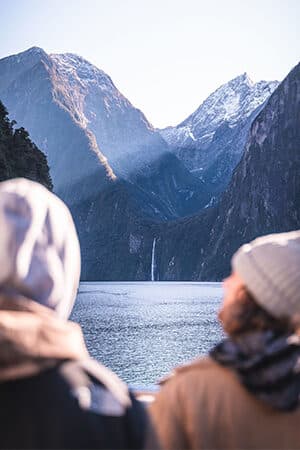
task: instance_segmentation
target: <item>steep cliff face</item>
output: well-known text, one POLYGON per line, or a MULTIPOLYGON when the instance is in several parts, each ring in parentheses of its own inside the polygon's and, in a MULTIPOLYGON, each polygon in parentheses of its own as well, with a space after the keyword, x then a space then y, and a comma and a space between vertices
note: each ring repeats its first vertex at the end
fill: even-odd
POLYGON ((73 190, 74 185, 85 184, 85 198, 109 186, 112 181, 118 178, 135 185, 139 195, 136 200, 143 194, 143 200, 140 205, 142 212, 157 219, 165 220, 197 211, 207 203, 209 196, 203 182, 192 176, 175 155, 170 153, 165 142, 146 119, 142 112, 132 106, 130 102, 117 90, 109 76, 79 56, 71 54, 55 55, 47 55, 42 49, 32 48, 26 52, 0 60, 0 97, 5 101, 14 117, 28 128, 33 138, 48 157, 55 190, 68 204, 78 203, 81 199, 79 190, 73 190), (99 173, 98 182, 92 186, 89 182, 90 176, 99 173))
POLYGON ((241 157, 251 124, 271 94, 279 83, 262 81, 255 83, 251 81, 247 74, 243 74, 223 85, 207 98, 199 108, 183 122, 176 127, 169 127, 160 131, 172 150, 193 174, 197 176, 204 182, 211 194, 211 204, 213 204, 220 194, 225 190, 234 169, 241 157))
POLYGON ((253 122, 242 159, 235 170, 228 188, 217 206, 209 208, 198 215, 172 224, 157 231, 157 238, 161 244, 159 251, 161 264, 160 269, 160 276, 165 279, 219 280, 230 272, 230 258, 240 245, 260 235, 276 232, 288 231, 300 228, 300 63, 289 74, 272 95, 263 109, 253 122))
POLYGON ((221 278, 229 272, 229 263, 232 253, 242 244, 260 235, 275 232, 282 232, 300 228, 300 63, 289 74, 276 90, 254 122, 246 145, 243 157, 233 176, 229 187, 216 210, 216 220, 210 234, 210 239, 203 266, 200 275, 202 279, 221 278))
POLYGON ((143 219, 139 209, 134 203, 130 185, 118 180, 107 189, 90 196, 83 202, 76 204, 71 208, 79 234, 83 258, 82 275, 82 280, 137 280, 145 280, 150 279, 150 249, 147 256, 147 245, 150 245, 151 235, 151 226, 143 219))
POLYGON ((51 190, 53 186, 49 173, 49 169, 45 155, 39 150, 31 140, 27 132, 24 128, 14 129, 15 123, 8 120, 8 112, 0 101, 0 182, 11 178, 22 177, 27 178, 40 183, 51 190))

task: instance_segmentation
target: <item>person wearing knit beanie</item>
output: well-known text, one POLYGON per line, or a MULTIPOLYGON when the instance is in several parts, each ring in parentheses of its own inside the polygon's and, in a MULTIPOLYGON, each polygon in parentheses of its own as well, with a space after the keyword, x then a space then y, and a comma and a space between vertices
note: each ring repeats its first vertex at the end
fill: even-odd
POLYGON ((268 449, 282 449, 299 448, 300 438, 300 242, 300 230, 260 237, 241 247, 232 257, 232 272, 223 282, 224 295, 218 317, 226 337, 214 346, 206 357, 202 357, 182 367, 174 369, 170 376, 164 379, 162 388, 150 408, 151 419, 162 448, 167 449, 268 449))
POLYGON ((300 314, 300 230, 284 233, 272 234, 258 238, 249 243, 242 246, 232 257, 232 268, 242 279, 247 288, 254 298, 256 302, 272 315, 277 318, 290 317, 296 314, 300 314))

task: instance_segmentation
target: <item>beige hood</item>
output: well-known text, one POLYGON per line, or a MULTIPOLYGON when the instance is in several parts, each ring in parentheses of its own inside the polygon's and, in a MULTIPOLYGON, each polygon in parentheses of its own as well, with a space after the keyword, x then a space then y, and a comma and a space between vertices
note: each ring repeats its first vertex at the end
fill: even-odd
POLYGON ((35 182, 20 178, 7 181, 0 183, 0 294, 13 299, 22 296, 33 300, 56 311, 61 318, 68 318, 76 296, 80 275, 80 253, 79 244, 74 224, 69 210, 61 200, 41 185, 35 182))

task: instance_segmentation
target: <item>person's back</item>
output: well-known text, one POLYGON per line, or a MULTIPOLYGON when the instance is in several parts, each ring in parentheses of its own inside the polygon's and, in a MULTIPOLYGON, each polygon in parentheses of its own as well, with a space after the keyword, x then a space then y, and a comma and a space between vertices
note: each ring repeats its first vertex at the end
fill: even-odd
MULTIPOLYGON (((124 405, 113 388, 109 389, 105 386, 106 369, 102 375, 99 368, 97 378, 91 375, 77 362, 69 361, 61 363, 58 367, 50 368, 34 376, 0 383, 0 399, 1 403, 0 416, 1 423, 0 438, 1 448, 20 448, 83 449, 87 448, 108 449, 141 448, 143 442, 144 416, 142 408, 136 400, 128 398, 133 403, 124 405)), ((116 389, 123 389, 123 396, 128 395, 122 385, 116 389)))
POLYGON ((112 372, 89 357, 80 328, 77 324, 67 321, 77 293, 80 271, 80 249, 75 229, 70 213, 62 202, 42 186, 23 178, 0 183, 0 408, 0 448, 67 448, 130 449, 142 447, 146 420, 145 410, 129 392, 127 386, 112 372))
MULTIPOLYGON (((244 388, 234 373, 230 370, 221 366, 209 358, 205 358, 188 366, 180 368, 176 371, 173 377, 166 381, 151 409, 151 413, 153 424, 160 441, 161 448, 173 450, 180 449, 292 449, 300 448, 300 408, 287 413, 274 409, 257 399, 244 388)), ((151 437, 148 448, 153 448, 151 437)))
MULTIPOLYGON (((233 274, 224 281, 225 295, 219 318, 228 337, 213 348, 209 356, 177 369, 165 382, 149 411, 161 448, 169 449, 300 449, 300 271, 300 231, 263 237, 241 248, 233 257, 233 274)), ((149 435, 148 448, 153 448, 152 435, 149 435)))

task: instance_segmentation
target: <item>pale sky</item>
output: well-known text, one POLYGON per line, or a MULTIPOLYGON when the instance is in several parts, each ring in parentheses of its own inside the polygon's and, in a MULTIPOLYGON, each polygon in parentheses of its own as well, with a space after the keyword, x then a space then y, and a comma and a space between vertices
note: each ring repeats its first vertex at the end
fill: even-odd
POLYGON ((246 71, 253 80, 282 80, 300 60, 300 0, 206 0, 17 0, 13 2, 0 0, 0 58, 37 46, 41 47, 48 53, 70 52, 79 54, 109 74, 117 87, 134 105, 143 111, 150 122, 156 127, 161 127, 178 124, 194 111, 206 97, 223 83, 246 71))

